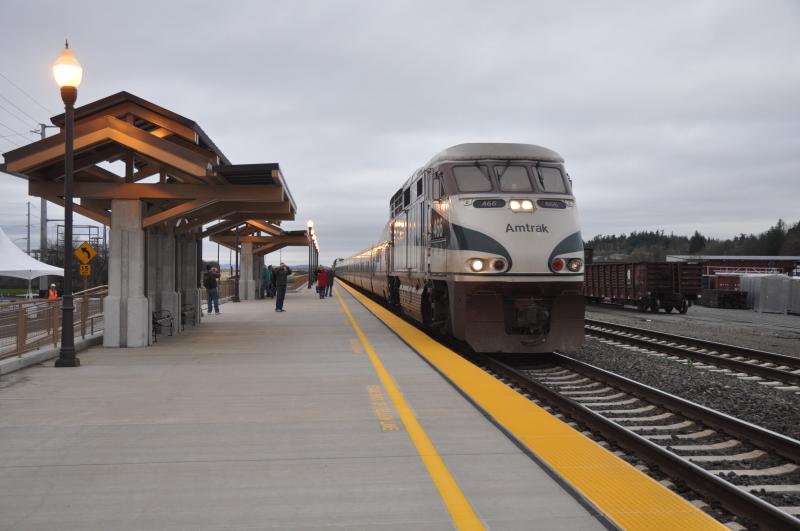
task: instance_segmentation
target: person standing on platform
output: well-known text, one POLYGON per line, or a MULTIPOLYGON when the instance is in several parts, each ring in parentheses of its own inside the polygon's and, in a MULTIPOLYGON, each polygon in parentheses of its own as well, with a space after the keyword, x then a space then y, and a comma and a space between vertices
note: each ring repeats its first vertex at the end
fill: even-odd
POLYGON ((270 297, 271 295, 270 287, 272 280, 273 273, 270 265, 270 267, 262 269, 262 292, 265 297, 270 297))
POLYGON ((281 263, 275 272, 274 270, 276 293, 276 305, 275 312, 284 312, 283 305, 288 283, 288 278, 292 271, 285 263, 281 263))
POLYGON ((324 299, 326 293, 328 280, 328 274, 324 267, 320 267, 317 272, 317 290, 320 299, 324 299))
POLYGON ((326 295, 330 297, 332 296, 332 290, 335 277, 335 272, 333 268, 330 268, 326 271, 328 271, 328 282, 327 291, 326 295))
POLYGON ((218 281, 220 275, 216 267, 212 267, 211 265, 207 265, 203 281, 203 285, 207 291, 207 311, 208 315, 212 315, 212 302, 215 309, 216 316, 220 315, 219 304, 218 281))

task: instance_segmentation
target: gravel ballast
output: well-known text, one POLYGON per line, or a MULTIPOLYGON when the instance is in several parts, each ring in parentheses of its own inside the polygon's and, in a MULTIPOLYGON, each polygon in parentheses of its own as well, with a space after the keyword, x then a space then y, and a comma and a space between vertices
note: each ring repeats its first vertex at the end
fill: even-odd
POLYGON ((741 380, 733 376, 694 367, 684 361, 676 361, 661 357, 651 356, 628 348, 612 345, 593 339, 589 339, 581 350, 567 354, 577 359, 711 408, 793 438, 800 438, 800 395, 763 386, 753 381, 741 380))
POLYGON ((589 305, 586 309, 586 319, 601 320, 669 333, 688 336, 800 357, 800 316, 788 314, 774 314, 760 313, 750 310, 739 310, 708 308, 700 306, 691 306, 686 314, 672 313, 643 313, 631 308, 611 305, 589 305))

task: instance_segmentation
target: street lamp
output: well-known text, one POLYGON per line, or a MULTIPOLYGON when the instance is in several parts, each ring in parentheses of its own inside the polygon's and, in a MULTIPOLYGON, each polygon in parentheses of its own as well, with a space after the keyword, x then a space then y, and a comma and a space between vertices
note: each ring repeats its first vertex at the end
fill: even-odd
POLYGON ((52 67, 54 77, 60 89, 61 96, 65 106, 65 160, 64 187, 64 228, 65 254, 62 307, 62 325, 61 346, 59 356, 55 363, 55 367, 78 367, 81 361, 77 358, 74 346, 73 314, 74 310, 72 288, 72 274, 71 261, 73 221, 73 146, 74 124, 74 107, 77 97, 77 90, 82 79, 83 69, 66 42, 64 48, 52 67))

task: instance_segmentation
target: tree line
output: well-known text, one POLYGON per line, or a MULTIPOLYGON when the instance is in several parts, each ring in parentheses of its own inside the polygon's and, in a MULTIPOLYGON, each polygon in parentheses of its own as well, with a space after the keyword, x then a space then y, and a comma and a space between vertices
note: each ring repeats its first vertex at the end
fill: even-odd
POLYGON ((594 259, 600 261, 620 261, 624 260, 641 261, 664 261, 667 255, 753 255, 776 256, 800 256, 800 220, 790 226, 780 218, 777 223, 760 234, 741 234, 729 239, 717 239, 705 236, 696 230, 692 236, 676 235, 672 233, 668 235, 663 231, 642 231, 619 235, 599 235, 584 243, 585 247, 593 249, 594 259))

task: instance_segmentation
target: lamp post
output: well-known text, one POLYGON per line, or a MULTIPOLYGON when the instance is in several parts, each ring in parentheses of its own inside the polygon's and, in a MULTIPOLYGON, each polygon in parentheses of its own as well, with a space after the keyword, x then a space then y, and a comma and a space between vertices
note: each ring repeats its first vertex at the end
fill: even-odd
POLYGON ((74 346, 73 314, 74 310, 72 288, 72 269, 71 264, 72 254, 73 210, 73 146, 74 124, 74 107, 77 97, 77 90, 82 79, 83 69, 66 42, 64 48, 52 67, 55 80, 59 86, 62 99, 65 106, 65 123, 64 127, 65 139, 64 207, 65 239, 65 255, 62 306, 62 325, 61 344, 59 356, 55 363, 55 367, 78 367, 81 361, 77 358, 74 346))
POLYGON ((313 233, 314 222, 313 219, 309 219, 307 223, 307 227, 308 253, 308 284, 307 288, 310 289, 312 285, 312 244, 311 237, 313 233))

